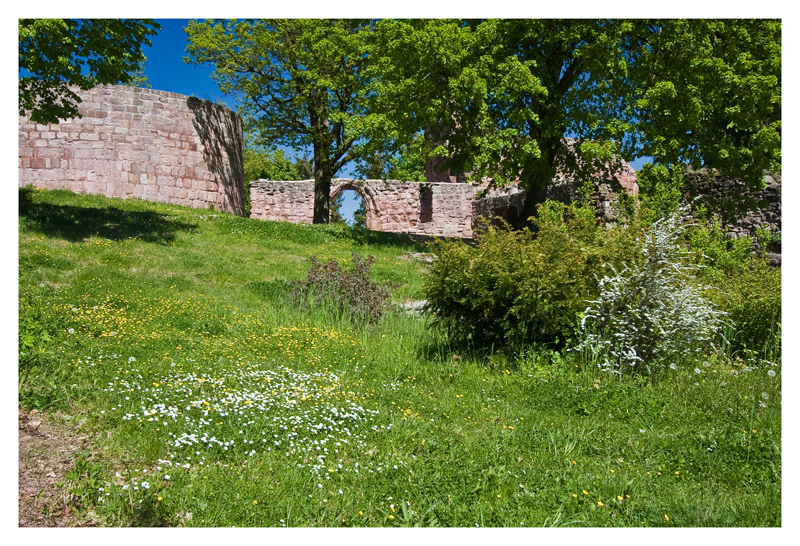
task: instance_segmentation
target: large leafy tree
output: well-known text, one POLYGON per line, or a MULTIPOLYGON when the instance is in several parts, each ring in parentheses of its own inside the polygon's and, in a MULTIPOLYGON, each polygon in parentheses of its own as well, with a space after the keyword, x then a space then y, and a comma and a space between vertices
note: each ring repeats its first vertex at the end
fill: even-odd
POLYGON ((313 155, 313 175, 315 182, 314 223, 328 223, 330 215, 330 185, 332 177, 346 164, 364 154, 369 142, 363 138, 368 132, 366 67, 372 34, 369 21, 325 20, 217 20, 201 22, 191 21, 186 29, 189 38, 188 59, 196 64, 205 63, 213 65, 215 79, 223 92, 237 94, 245 121, 270 146, 281 144, 296 149, 311 148, 313 155))
POLYGON ((379 110, 391 132, 400 141, 410 142, 422 132, 428 136, 428 156, 440 155, 443 167, 458 173, 492 177, 501 184, 518 178, 527 195, 520 219, 524 221, 536 214, 536 206, 545 199, 548 187, 558 174, 583 179, 599 171, 610 174, 619 164, 615 158, 631 159, 651 155, 664 167, 684 162, 717 168, 726 174, 760 182, 762 170, 780 168, 780 23, 771 21, 511 20, 506 21, 386 20, 377 24, 379 43, 372 64, 379 110))
POLYGON ((696 168, 707 166, 716 169, 725 175, 745 180, 752 188, 760 184, 764 170, 779 172, 781 167, 781 21, 779 20, 672 20, 651 22, 646 29, 646 45, 631 66, 631 79, 635 87, 635 101, 631 105, 632 118, 636 120, 636 133, 632 135, 630 153, 654 157, 656 165, 688 164, 696 168))
POLYGON ((86 90, 101 84, 125 84, 130 81, 145 60, 142 47, 150 44, 148 36, 155 35, 161 27, 152 20, 142 19, 107 20, 91 19, 19 19, 19 115, 30 113, 30 120, 39 123, 53 123, 79 115, 77 108, 80 99, 71 86, 86 90))

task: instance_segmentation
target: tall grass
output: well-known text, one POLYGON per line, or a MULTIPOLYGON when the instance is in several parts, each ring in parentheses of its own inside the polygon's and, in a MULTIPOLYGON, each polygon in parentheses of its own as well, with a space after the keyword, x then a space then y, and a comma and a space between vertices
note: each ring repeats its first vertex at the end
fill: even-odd
POLYGON ((511 353, 460 346, 432 328, 428 319, 394 310, 372 325, 358 323, 338 308, 294 305, 287 284, 306 275, 310 256, 347 262, 352 252, 375 256, 373 280, 403 284, 392 294, 395 302, 422 298, 423 266, 404 255, 427 249, 402 236, 353 232, 339 226, 304 226, 255 221, 207 211, 58 192, 24 191, 20 198, 20 406, 46 412, 85 415, 92 440, 89 451, 61 481, 74 497, 73 510, 100 525, 231 526, 781 526, 781 366, 713 355, 695 370, 667 370, 654 382, 602 373, 590 356, 530 345, 511 353))

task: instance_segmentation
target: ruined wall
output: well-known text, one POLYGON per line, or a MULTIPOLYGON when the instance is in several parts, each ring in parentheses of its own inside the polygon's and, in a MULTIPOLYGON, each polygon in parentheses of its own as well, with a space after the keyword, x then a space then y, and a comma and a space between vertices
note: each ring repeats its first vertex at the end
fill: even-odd
MULTIPOLYGON (((515 185, 487 191, 488 181, 479 183, 418 182, 371 180, 333 179, 331 185, 331 201, 343 190, 350 189, 356 191, 364 201, 366 213, 366 227, 371 230, 450 237, 473 238, 476 232, 482 228, 481 217, 492 219, 496 216, 502 217, 512 225, 517 225, 517 214, 521 209, 526 194, 515 185)), ((314 181, 275 181, 259 180, 250 183, 251 217, 264 220, 309 223, 313 222, 314 181)), ((600 219, 612 218, 617 196, 611 189, 611 183, 597 183, 597 192, 593 195, 600 219)), ((557 184, 550 189, 549 198, 568 201, 576 191, 568 189, 565 184, 557 184)), ((634 190, 639 190, 634 181, 634 190)))
POLYGON ((123 86, 100 86, 88 91, 77 91, 83 101, 77 106, 82 117, 45 125, 33 123, 23 116, 19 121, 19 186, 33 185, 45 189, 68 189, 76 192, 105 195, 109 197, 132 198, 203 208, 213 205, 216 209, 241 215, 244 211, 243 154, 241 118, 227 108, 210 102, 169 92, 123 86))
POLYGON ((781 214, 782 202, 781 175, 765 174, 764 179, 765 187, 760 191, 748 191, 743 181, 724 177, 711 176, 707 171, 690 171, 685 174, 686 201, 692 200, 697 197, 711 210, 719 211, 727 235, 732 238, 746 236, 755 236, 757 229, 764 227, 774 233, 780 233, 782 229, 781 214), (737 208, 747 210, 743 215, 737 208))
MULTIPOLYGON (((439 236, 471 238, 473 234, 472 204, 477 186, 469 184, 429 183, 373 180, 333 179, 331 185, 331 197, 332 201, 342 190, 349 189, 356 191, 364 201, 366 212, 366 227, 371 230, 439 236)), ((266 220, 311 223, 313 219, 313 202, 314 180, 284 182, 259 180, 250 183, 251 218, 266 220)))

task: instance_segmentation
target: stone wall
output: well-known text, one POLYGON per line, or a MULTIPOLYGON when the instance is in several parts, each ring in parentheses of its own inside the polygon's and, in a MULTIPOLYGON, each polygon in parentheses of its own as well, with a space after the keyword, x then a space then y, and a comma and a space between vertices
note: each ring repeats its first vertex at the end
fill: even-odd
MULTIPOLYGON (((421 182, 341 179, 332 179, 330 199, 335 199, 342 190, 350 189, 359 194, 364 202, 366 213, 366 228, 372 230, 449 237, 473 238, 482 227, 481 216, 492 220, 498 215, 513 226, 518 224, 517 214, 522 208, 526 194, 515 185, 488 190, 489 182, 475 183, 421 182)), ((250 196, 251 218, 264 220, 309 223, 313 222, 314 181, 275 181, 259 180, 250 183, 250 196)), ((600 219, 613 222, 613 206, 617 199, 610 182, 598 183, 597 190, 593 195, 600 219)), ((551 186, 549 198, 567 201, 579 195, 564 182, 551 186)), ((623 187, 616 184, 616 191, 622 191, 623 187)), ((634 183, 634 191, 639 189, 634 183)))
POLYGON ((82 100, 78 107, 82 117, 45 125, 33 123, 23 116, 19 121, 19 186, 31 185, 45 189, 68 189, 76 192, 105 195, 109 197, 132 198, 203 208, 213 205, 216 209, 241 215, 244 211, 244 174, 241 118, 227 108, 210 102, 169 92, 123 86, 101 86, 88 91, 77 91, 82 100))
MULTIPOLYGON (((364 201, 366 212, 366 227, 371 230, 439 236, 471 238, 473 234, 472 204, 477 187, 471 184, 427 183, 414 182, 373 180, 333 179, 331 185, 331 201, 342 191, 350 189, 358 193, 364 201)), ((259 180, 250 183, 251 218, 266 220, 311 223, 313 219, 313 202, 314 180, 284 182, 259 180)))
POLYGON ((699 201, 703 203, 711 210, 721 211, 719 216, 722 220, 727 235, 732 238, 747 236, 755 236, 757 230, 763 227, 774 233, 780 233, 782 229, 781 215, 782 203, 781 176, 773 174, 765 174, 764 179, 765 187, 759 191, 749 190, 742 181, 729 178, 710 175, 707 171, 690 171, 685 174, 686 201, 699 197, 699 201))

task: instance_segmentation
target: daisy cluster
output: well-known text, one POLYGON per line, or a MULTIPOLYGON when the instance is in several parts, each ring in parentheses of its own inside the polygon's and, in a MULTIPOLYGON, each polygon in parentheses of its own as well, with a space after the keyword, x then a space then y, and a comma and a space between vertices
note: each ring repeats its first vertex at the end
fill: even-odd
MULTIPOLYGON (((295 459, 298 467, 308 468, 316 475, 343 470, 339 451, 366 451, 368 435, 390 430, 391 424, 382 424, 379 411, 364 408, 357 393, 346 390, 340 376, 330 371, 303 372, 281 365, 266 369, 236 361, 233 366, 210 373, 175 371, 166 375, 146 377, 136 369, 131 369, 123 376, 116 376, 106 385, 106 392, 115 393, 120 403, 112 408, 125 421, 133 421, 152 428, 162 436, 171 449, 184 450, 199 458, 201 465, 208 465, 208 461, 227 457, 251 457, 260 452, 282 452, 286 458, 295 459), (340 460, 338 464, 328 464, 328 458, 340 460)), ((357 462, 348 469, 357 472, 365 468, 357 462)))

